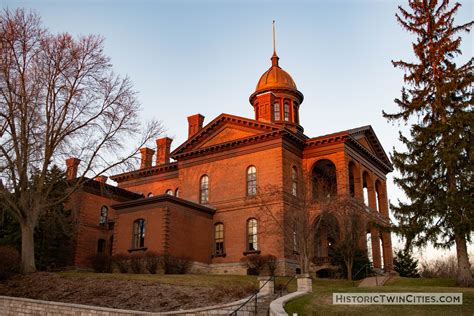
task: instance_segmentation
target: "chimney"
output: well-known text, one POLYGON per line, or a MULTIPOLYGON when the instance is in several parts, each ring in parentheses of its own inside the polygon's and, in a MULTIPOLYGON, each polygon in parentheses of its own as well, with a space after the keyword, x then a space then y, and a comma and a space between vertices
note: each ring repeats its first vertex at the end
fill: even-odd
POLYGON ((156 156, 156 165, 159 165, 166 164, 170 163, 170 150, 172 139, 167 137, 163 137, 156 140, 157 149, 156 156))
POLYGON ((140 149, 141 157, 141 162, 140 169, 147 168, 151 167, 154 153, 154 150, 153 150, 149 148, 145 147, 140 149))
POLYGON ((69 181, 70 180, 77 178, 77 174, 78 168, 80 161, 80 159, 72 157, 73 158, 70 158, 66 159, 66 167, 67 165, 66 176, 69 181))
POLYGON ((186 119, 188 119, 188 139, 190 138, 202 129, 204 120, 204 116, 203 116, 200 114, 196 114, 191 116, 190 116, 186 119))
POLYGON ((108 178, 109 177, 102 175, 98 175, 100 176, 96 176, 94 179, 95 181, 103 183, 107 183, 106 182, 108 178))

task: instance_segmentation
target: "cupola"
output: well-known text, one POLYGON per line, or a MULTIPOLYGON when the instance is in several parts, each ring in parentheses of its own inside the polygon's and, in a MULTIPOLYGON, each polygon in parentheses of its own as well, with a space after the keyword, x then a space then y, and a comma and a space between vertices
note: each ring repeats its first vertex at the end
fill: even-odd
POLYGON ((250 96, 249 100, 254 109, 255 115, 255 119, 259 121, 268 122, 286 126, 298 132, 303 132, 303 128, 299 125, 299 107, 304 98, 302 93, 298 90, 294 81, 290 74, 284 70, 279 65, 279 57, 277 56, 275 44, 275 27, 273 22, 273 54, 271 58, 272 66, 260 77, 254 93, 250 96))

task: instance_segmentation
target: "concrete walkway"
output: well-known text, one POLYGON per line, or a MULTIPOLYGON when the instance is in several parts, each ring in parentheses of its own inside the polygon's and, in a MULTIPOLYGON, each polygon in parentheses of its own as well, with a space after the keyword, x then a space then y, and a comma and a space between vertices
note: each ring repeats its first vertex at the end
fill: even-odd
POLYGON ((369 287, 382 286, 389 280, 391 276, 389 275, 377 275, 379 276, 372 277, 368 277, 364 279, 363 279, 361 283, 359 283, 358 287, 369 287))

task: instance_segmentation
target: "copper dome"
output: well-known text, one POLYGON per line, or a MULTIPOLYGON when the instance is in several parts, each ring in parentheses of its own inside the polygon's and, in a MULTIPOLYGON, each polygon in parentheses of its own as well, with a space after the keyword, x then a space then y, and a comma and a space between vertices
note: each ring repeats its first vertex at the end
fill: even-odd
POLYGON ((279 67, 278 62, 279 57, 274 54, 271 59, 272 61, 272 65, 260 78, 256 87, 256 92, 262 92, 276 89, 293 90, 297 90, 296 84, 289 73, 279 67))

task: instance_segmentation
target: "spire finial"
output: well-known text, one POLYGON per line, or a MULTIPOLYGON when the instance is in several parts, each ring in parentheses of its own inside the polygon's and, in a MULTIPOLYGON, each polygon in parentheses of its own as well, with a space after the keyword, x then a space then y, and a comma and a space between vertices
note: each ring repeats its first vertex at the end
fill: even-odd
POLYGON ((272 24, 273 34, 273 54, 271 59, 272 61, 272 66, 277 66, 278 68, 278 62, 279 58, 276 53, 276 44, 275 27, 275 21, 274 19, 272 24))

